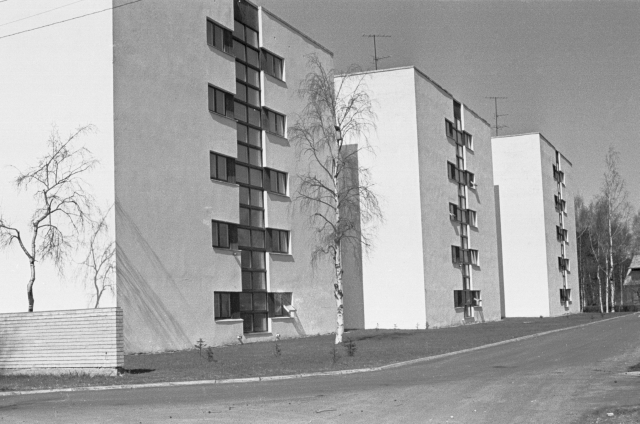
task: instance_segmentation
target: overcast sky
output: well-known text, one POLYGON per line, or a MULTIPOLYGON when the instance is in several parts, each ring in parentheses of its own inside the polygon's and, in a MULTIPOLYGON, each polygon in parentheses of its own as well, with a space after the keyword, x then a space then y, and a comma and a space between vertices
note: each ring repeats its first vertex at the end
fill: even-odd
POLYGON ((500 135, 540 132, 573 162, 577 190, 588 199, 599 191, 604 170, 604 158, 610 144, 621 153, 621 172, 627 183, 635 210, 640 206, 640 135, 637 130, 640 119, 640 2, 530 2, 486 1, 464 2, 349 0, 259 0, 261 4, 334 52, 336 69, 345 69, 351 62, 372 70, 373 42, 362 34, 384 34, 392 37, 377 39, 378 56, 392 56, 378 63, 381 69, 413 64, 490 122, 494 122, 494 103, 487 96, 509 97, 499 102, 499 114, 507 114, 499 123, 509 126, 500 135))

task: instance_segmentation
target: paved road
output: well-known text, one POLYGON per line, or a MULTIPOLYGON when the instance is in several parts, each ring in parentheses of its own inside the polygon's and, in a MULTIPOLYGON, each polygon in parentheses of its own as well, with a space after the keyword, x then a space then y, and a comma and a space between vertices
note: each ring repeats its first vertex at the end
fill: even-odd
POLYGON ((332 422, 511 423, 580 423, 584 414, 599 408, 640 404, 640 378, 623 375, 628 366, 640 362, 640 318, 635 314, 622 318, 536 338, 391 370, 362 374, 256 383, 107 391, 61 393, 0 397, 0 424, 18 422, 75 423, 133 423, 214 422, 218 423, 265 422, 319 423, 332 422))

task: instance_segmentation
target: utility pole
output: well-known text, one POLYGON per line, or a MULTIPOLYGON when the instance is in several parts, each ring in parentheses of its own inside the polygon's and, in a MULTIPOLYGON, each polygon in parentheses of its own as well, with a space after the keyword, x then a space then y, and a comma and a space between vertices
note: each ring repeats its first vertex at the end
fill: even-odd
POLYGON ((373 38, 374 50, 374 61, 376 71, 378 68, 378 61, 381 60, 391 57, 392 56, 379 57, 377 56, 376 37, 386 38, 390 38, 391 36, 390 35, 368 34, 364 34, 363 37, 366 37, 373 38))
POLYGON ((504 116, 508 116, 508 114, 498 114, 498 99, 507 99, 507 97, 501 97, 492 96, 488 97, 485 97, 489 99, 494 99, 495 105, 495 126, 493 127, 495 130, 496 136, 498 136, 498 130, 504 128, 508 128, 508 126, 502 125, 498 125, 498 118, 504 116))

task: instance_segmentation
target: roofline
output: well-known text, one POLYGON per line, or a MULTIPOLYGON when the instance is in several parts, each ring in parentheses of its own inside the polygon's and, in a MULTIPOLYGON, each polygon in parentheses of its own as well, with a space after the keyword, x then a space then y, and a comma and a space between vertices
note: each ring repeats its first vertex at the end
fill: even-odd
MULTIPOLYGON (((408 66, 375 70, 363 71, 349 74, 349 75, 368 74, 395 71, 401 70, 412 69, 421 76, 441 91, 450 98, 455 101, 457 101, 453 95, 443 87, 432 79, 426 74, 415 66, 411 65, 408 66)), ((491 127, 490 123, 483 118, 476 112, 462 102, 460 102, 464 107, 468 111, 487 126, 491 127)), ((342 77, 347 74, 341 74, 334 77, 342 77)))
POLYGON ((292 31, 296 33, 312 44, 319 48, 328 54, 333 58, 334 55, 332 51, 322 45, 310 37, 287 22, 263 6, 258 6, 258 9, 262 11, 292 31))
POLYGON ((493 139, 514 137, 532 135, 537 135, 547 143, 566 160, 569 164, 569 165, 573 166, 573 163, 561 152, 540 132, 531 132, 529 133, 516 134, 501 136, 496 136, 491 138, 493 139))

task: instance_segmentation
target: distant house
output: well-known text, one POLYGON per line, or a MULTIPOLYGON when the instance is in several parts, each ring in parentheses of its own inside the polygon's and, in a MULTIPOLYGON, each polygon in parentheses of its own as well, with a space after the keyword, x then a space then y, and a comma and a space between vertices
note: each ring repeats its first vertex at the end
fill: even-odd
POLYGON ((632 304, 636 305, 640 304, 640 254, 634 256, 630 265, 625 279, 623 285, 623 304, 632 304))

